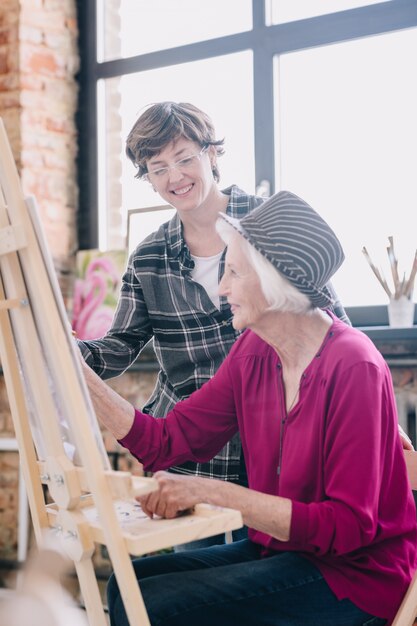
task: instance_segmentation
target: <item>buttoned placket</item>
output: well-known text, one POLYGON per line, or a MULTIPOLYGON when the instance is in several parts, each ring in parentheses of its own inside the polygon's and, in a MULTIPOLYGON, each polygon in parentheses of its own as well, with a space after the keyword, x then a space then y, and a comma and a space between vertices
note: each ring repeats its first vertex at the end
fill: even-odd
POLYGON ((285 391, 283 377, 282 366, 278 362, 277 367, 279 375, 280 387, 280 419, 279 448, 277 471, 277 476, 280 477, 282 469, 282 463, 284 439, 286 427, 289 415, 297 405, 299 401, 303 383, 306 377, 305 371, 301 376, 300 382, 298 390, 299 398, 298 402, 292 407, 289 413, 287 411, 285 401, 285 391))

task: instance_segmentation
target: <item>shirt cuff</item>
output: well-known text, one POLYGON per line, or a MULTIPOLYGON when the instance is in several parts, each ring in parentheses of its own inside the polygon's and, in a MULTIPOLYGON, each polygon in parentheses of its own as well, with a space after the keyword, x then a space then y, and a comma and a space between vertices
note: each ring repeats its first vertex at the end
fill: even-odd
POLYGON ((292 501, 292 512, 290 534, 290 541, 299 544, 305 545, 307 541, 309 522, 309 506, 304 503, 296 501, 292 501))
POLYGON ((133 422, 131 427, 128 433, 122 438, 117 441, 124 447, 130 450, 136 457, 136 448, 138 447, 138 443, 143 438, 145 423, 148 416, 142 413, 135 409, 135 414, 133 422))

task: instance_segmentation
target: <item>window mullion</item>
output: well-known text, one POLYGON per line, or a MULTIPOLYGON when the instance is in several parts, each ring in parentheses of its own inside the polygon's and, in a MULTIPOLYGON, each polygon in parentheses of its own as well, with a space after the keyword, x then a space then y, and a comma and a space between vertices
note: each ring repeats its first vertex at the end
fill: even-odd
POLYGON ((274 154, 274 104, 273 81, 273 56, 264 47, 257 47, 253 52, 254 76, 254 113, 255 143, 255 174, 256 186, 260 185, 261 181, 267 180, 270 185, 270 193, 274 192, 275 155, 274 154))

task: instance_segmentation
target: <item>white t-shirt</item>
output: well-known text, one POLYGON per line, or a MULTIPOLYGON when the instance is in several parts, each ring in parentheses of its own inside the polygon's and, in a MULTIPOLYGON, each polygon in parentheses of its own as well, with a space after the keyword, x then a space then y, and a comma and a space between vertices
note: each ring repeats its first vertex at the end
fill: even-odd
POLYGON ((207 257, 202 257, 191 255, 191 257, 194 262, 194 268, 191 273, 192 279, 203 286, 211 300, 218 309, 220 308, 220 299, 218 291, 219 279, 219 264, 223 251, 213 256, 207 257))

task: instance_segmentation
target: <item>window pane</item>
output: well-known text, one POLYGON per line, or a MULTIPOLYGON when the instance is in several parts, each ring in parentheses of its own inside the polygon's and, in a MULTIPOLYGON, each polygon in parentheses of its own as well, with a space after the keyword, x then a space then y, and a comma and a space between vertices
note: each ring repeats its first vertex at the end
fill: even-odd
POLYGON ((150 184, 134 178, 136 170, 124 153, 126 136, 146 105, 165 100, 191 102, 209 114, 214 123, 218 138, 225 138, 225 155, 219 159, 221 189, 235 183, 249 192, 254 192, 255 183, 254 164, 253 95, 252 52, 246 51, 241 53, 134 74, 103 81, 99 95, 99 106, 104 107, 104 113, 99 118, 99 136, 103 146, 98 150, 101 160, 99 177, 101 190, 106 190, 101 197, 99 218, 100 224, 100 249, 117 247, 126 233, 126 216, 129 209, 161 205, 161 199, 152 189, 150 184), (239 76, 238 88, 232 86, 230 77, 239 76))
POLYGON ((196 0, 126 0, 97 0, 98 16, 98 35, 99 47, 98 56, 100 61, 123 57, 128 57, 224 36, 252 29, 252 0, 210 0, 210 2, 196 2, 196 0))
POLYGON ((277 188, 289 189, 307 200, 332 224, 344 245, 346 260, 334 282, 345 305, 387 304, 388 298, 367 264, 361 251, 365 245, 377 264, 383 266, 386 275, 390 275, 386 250, 389 235, 394 236, 400 269, 409 273, 414 252, 417 247, 417 114, 417 86, 413 61, 417 56, 417 29, 410 30, 284 55, 276 63, 277 110, 279 114, 276 126, 277 188))
POLYGON ((276 24, 289 22, 346 10, 379 3, 382 0, 266 0, 267 4, 267 14, 269 17, 268 24, 276 24))

